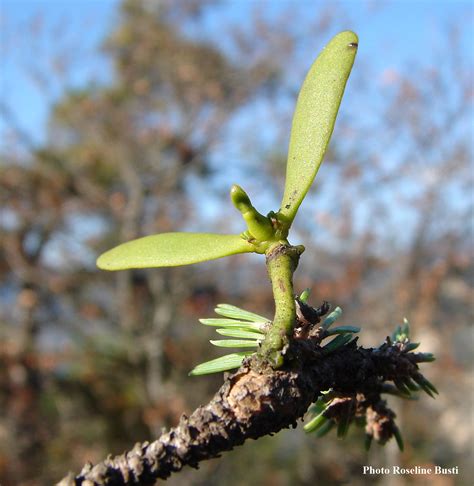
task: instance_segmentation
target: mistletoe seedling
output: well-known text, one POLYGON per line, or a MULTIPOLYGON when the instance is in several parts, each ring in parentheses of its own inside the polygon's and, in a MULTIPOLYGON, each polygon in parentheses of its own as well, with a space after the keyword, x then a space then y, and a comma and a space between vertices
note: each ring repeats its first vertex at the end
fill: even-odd
MULTIPOLYGON (((197 375, 229 370, 240 366, 246 357, 254 354, 253 363, 277 369, 285 365, 295 352, 287 353, 292 343, 305 340, 311 343, 313 356, 324 359, 340 352, 358 352, 355 335, 360 328, 352 326, 330 327, 342 314, 338 307, 317 326, 321 319, 330 309, 326 302, 318 309, 308 305, 308 290, 295 298, 293 287, 293 275, 305 247, 290 244, 288 238, 293 221, 319 169, 331 137, 339 108, 358 48, 358 37, 352 32, 346 31, 338 34, 328 43, 309 70, 299 94, 293 119, 287 163, 285 186, 280 208, 265 215, 257 211, 245 191, 238 185, 231 186, 230 195, 232 203, 241 214, 248 228, 240 234, 184 233, 166 233, 143 237, 117 246, 99 257, 96 264, 103 270, 116 270, 187 265, 243 253, 255 253, 265 255, 267 269, 272 287, 275 305, 273 320, 227 304, 219 304, 214 311, 221 317, 200 320, 201 324, 217 327, 216 332, 227 339, 210 341, 213 345, 243 350, 196 366, 190 374, 197 375), (329 336, 332 340, 322 343, 329 336)), ((413 392, 423 390, 431 396, 438 391, 418 371, 417 363, 433 361, 433 355, 426 353, 412 354, 417 345, 409 341, 409 323, 405 323, 381 347, 370 352, 384 360, 391 360, 394 355, 404 363, 402 371, 393 372, 394 365, 379 375, 380 382, 370 384, 376 393, 363 394, 343 389, 330 389, 320 394, 310 411, 316 416, 304 427, 306 431, 323 435, 336 426, 338 437, 344 437, 351 423, 364 421, 369 445, 373 437, 382 444, 391 437, 395 437, 401 449, 403 443, 399 432, 393 421, 394 415, 380 398, 379 393, 387 393, 410 399, 413 392), (394 386, 384 383, 387 379, 393 381, 394 386)))
POLYGON ((292 223, 303 200, 311 185, 320 166, 330 139, 346 84, 357 52, 358 38, 353 32, 346 31, 335 36, 324 49, 312 66, 301 88, 294 115, 289 148, 285 189, 280 209, 265 216, 258 212, 243 189, 234 184, 230 192, 232 202, 241 213, 248 229, 240 235, 229 235, 202 233, 167 233, 144 237, 123 244, 101 255, 97 261, 99 268, 106 270, 119 270, 137 268, 166 267, 192 264, 237 254, 254 252, 265 255, 275 301, 275 314, 270 326, 266 328, 264 338, 258 352, 262 359, 279 368, 284 362, 282 354, 296 323, 296 310, 293 288, 293 274, 304 246, 291 246, 287 238, 292 223))

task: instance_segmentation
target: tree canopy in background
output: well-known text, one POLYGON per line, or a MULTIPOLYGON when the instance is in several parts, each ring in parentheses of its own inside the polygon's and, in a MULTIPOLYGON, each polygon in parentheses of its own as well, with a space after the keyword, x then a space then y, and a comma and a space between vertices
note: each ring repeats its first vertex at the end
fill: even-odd
MULTIPOLYGON (((249 181, 250 191, 265 203, 279 195, 294 96, 315 48, 335 30, 345 14, 327 5, 318 10, 296 9, 273 17, 257 6, 244 25, 219 2, 187 1, 163 2, 125 1, 118 7, 117 18, 100 48, 111 72, 94 83, 66 88, 51 109, 46 140, 37 143, 18 123, 7 93, 2 94, 1 113, 19 148, 0 154, 0 334, 1 386, 0 483, 5 484, 51 484, 68 470, 128 448, 135 441, 151 438, 205 400, 219 384, 219 377, 191 378, 186 375, 196 363, 210 359, 209 334, 196 325, 198 317, 208 317, 217 302, 231 302, 270 316, 272 295, 263 268, 244 254, 214 266, 123 272, 111 276, 94 268, 95 256, 115 243, 152 233, 181 230, 235 230, 227 191, 234 177, 249 181), (222 20, 214 35, 208 26, 212 15, 222 20), (301 31, 286 21, 288 14, 301 24, 301 31), (202 199, 203 214, 191 209, 202 199)), ((336 128, 339 134, 319 178, 317 190, 301 209, 317 210, 313 228, 295 225, 308 252, 296 281, 301 290, 311 286, 314 298, 345 307, 347 325, 356 323, 373 330, 374 340, 387 334, 405 315, 411 320, 415 337, 436 353, 438 359, 430 372, 442 395, 434 402, 410 403, 398 408, 408 448, 399 458, 392 449, 371 451, 370 463, 459 465, 468 478, 471 429, 465 425, 471 405, 464 397, 471 380, 468 345, 472 267, 468 218, 472 212, 472 144, 468 136, 473 82, 459 46, 460 31, 451 28, 438 58, 446 63, 418 62, 402 71, 386 69, 381 73, 375 61, 367 58, 336 128)), ((249 470, 254 484, 337 484, 350 478, 351 484, 366 484, 358 469, 368 461, 357 440, 342 444, 328 438, 324 444, 296 429, 248 445, 202 467, 202 471, 183 471, 171 484, 249 484, 249 470)), ((46 78, 66 75, 60 70, 40 73, 46 78)))

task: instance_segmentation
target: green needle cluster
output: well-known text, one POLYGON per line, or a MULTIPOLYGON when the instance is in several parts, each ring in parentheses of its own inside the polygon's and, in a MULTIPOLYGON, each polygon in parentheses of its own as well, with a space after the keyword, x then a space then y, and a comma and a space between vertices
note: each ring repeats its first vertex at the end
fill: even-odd
POLYGON ((215 308, 215 313, 223 317, 217 318, 199 319, 200 323, 207 326, 217 327, 216 331, 219 335, 230 337, 235 339, 210 340, 211 344, 218 347, 231 348, 254 348, 254 351, 243 351, 226 355, 210 361, 197 365, 190 373, 190 375, 200 375, 226 371, 239 367, 244 359, 255 352, 265 338, 265 333, 270 321, 264 317, 229 304, 220 304, 215 308))
MULTIPOLYGON (((331 389, 322 393, 308 411, 311 418, 304 426, 304 430, 320 438, 336 428, 337 438, 344 438, 352 424, 366 428, 365 447, 368 451, 374 439, 373 431, 367 425, 366 412, 372 405, 367 399, 360 394, 356 395, 337 393, 331 389)), ((381 382, 378 388, 378 394, 389 394, 403 399, 416 400, 418 392, 423 391, 433 398, 438 392, 434 385, 416 369, 411 368, 410 372, 404 375, 380 378, 394 383, 381 382)), ((410 354, 411 362, 419 363, 434 361, 434 356, 429 353, 411 353, 419 344, 410 342, 410 326, 408 320, 404 319, 403 325, 397 327, 391 336, 378 350, 390 353, 394 351, 402 355, 410 354)), ((329 329, 342 312, 340 308, 336 308, 332 313, 328 315, 321 325, 323 331, 321 342, 327 337, 336 333, 336 337, 327 344, 321 346, 324 354, 329 354, 350 343, 353 338, 353 333, 357 333, 361 329, 351 326, 342 326, 329 329)), ((388 412, 381 420, 388 432, 376 439, 383 445, 390 438, 394 437, 400 450, 403 451, 404 445, 400 431, 394 421, 394 414, 388 412)), ((373 420, 373 408, 370 413, 373 420)), ((374 395, 372 391, 372 400, 374 395)))

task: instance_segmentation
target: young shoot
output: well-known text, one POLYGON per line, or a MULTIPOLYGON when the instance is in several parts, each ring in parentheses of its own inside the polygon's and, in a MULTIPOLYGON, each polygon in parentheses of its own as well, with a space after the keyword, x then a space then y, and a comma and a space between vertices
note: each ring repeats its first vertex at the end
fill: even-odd
MULTIPOLYGON (((216 345, 254 347, 262 360, 276 368, 284 364, 283 352, 288 343, 296 322, 296 311, 293 287, 293 275, 304 247, 291 245, 288 240, 290 228, 299 208, 312 184, 323 159, 333 131, 338 111, 357 51, 358 39, 355 33, 347 31, 338 34, 324 48, 311 67, 300 90, 293 119, 288 154, 285 186, 280 208, 265 215, 257 211, 245 191, 238 185, 232 186, 230 193, 232 202, 245 221, 247 229, 239 235, 229 235, 206 233, 166 233, 148 236, 124 243, 102 254, 97 261, 98 267, 105 270, 164 267, 194 264, 242 253, 257 253, 265 255, 268 272, 271 281, 275 304, 275 315, 264 332, 248 343, 241 341, 212 342, 216 345)), ((213 365, 215 370, 229 369, 229 365, 238 366, 248 351, 230 355, 225 364, 221 362, 213 365)), ((236 326, 241 331, 250 331, 244 326, 236 326)), ((226 316, 234 320, 234 315, 226 316)), ((240 315, 241 320, 248 321, 240 315)))

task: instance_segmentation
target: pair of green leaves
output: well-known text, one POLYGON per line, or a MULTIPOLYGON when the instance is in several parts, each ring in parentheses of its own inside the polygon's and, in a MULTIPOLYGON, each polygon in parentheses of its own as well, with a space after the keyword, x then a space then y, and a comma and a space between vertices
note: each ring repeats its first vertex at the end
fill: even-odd
POLYGON ((192 264, 240 253, 255 252, 262 253, 269 247, 261 244, 266 240, 275 241, 285 238, 303 200, 311 185, 321 164, 332 133, 343 93, 356 55, 358 39, 354 32, 344 31, 335 36, 323 50, 310 69, 300 91, 293 119, 288 156, 285 187, 280 210, 268 217, 260 215, 251 205, 249 200, 241 207, 240 199, 236 205, 243 215, 250 230, 242 235, 232 235, 197 233, 165 233, 136 239, 118 246, 101 255, 97 261, 99 268, 106 270, 118 270, 134 268, 167 267, 192 264))

